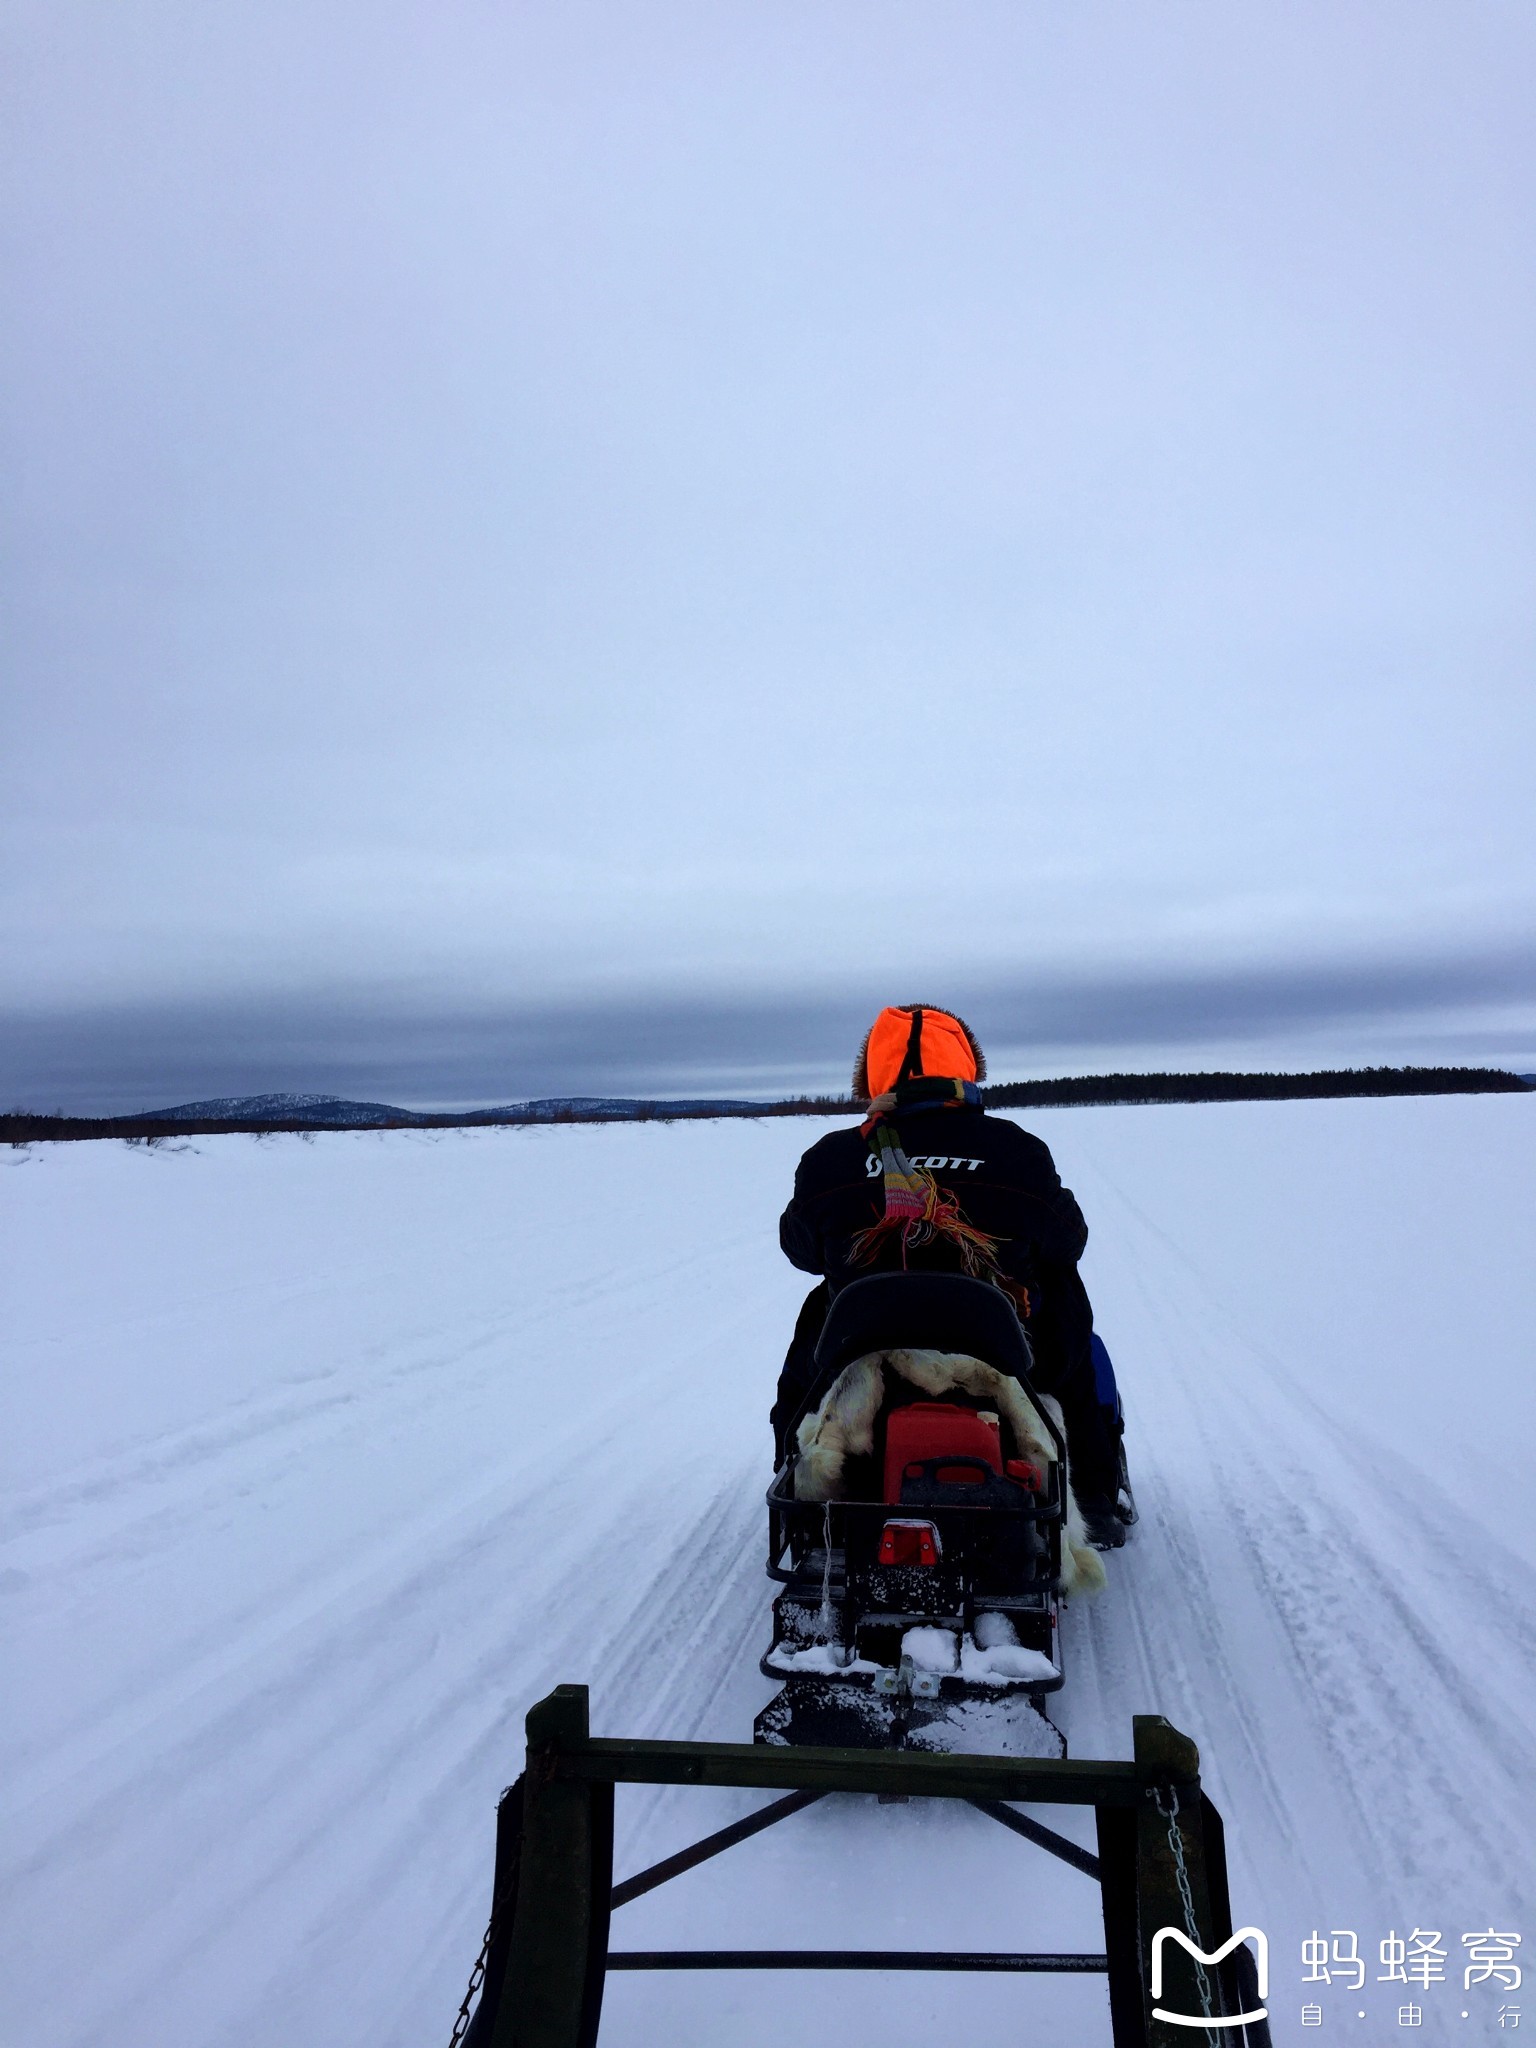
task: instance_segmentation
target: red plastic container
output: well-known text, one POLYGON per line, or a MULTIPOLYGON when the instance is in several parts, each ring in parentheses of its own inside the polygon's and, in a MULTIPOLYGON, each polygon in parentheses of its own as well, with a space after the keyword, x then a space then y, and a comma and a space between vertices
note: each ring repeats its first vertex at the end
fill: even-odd
POLYGON ((1025 1486, 1030 1492, 1043 1495, 1045 1488, 1044 1474, 1040 1467, 1031 1461, 1019 1459, 1008 1459, 1004 1467, 1006 1476, 1025 1486))
MULTIPOLYGON (((884 1499, 887 1504, 899 1504, 904 1468, 914 1461, 950 1456, 982 1460, 994 1474, 1002 1475, 1003 1467, 999 1424, 996 1419, 985 1419, 974 1410, 949 1403, 923 1401, 894 1409, 888 1414, 884 1468, 884 1499)), ((943 1477, 958 1483, 981 1480, 974 1468, 961 1466, 943 1477)))

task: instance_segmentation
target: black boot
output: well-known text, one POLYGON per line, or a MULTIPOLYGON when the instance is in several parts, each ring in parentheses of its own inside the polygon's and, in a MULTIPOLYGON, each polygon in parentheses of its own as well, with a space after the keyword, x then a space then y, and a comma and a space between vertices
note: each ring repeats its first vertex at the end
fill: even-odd
POLYGON ((1127 1525, 1120 1512, 1116 1498, 1108 1495, 1083 1497, 1079 1494, 1078 1501, 1087 1535, 1094 1548, 1101 1550, 1116 1549, 1123 1546, 1127 1537, 1127 1525))

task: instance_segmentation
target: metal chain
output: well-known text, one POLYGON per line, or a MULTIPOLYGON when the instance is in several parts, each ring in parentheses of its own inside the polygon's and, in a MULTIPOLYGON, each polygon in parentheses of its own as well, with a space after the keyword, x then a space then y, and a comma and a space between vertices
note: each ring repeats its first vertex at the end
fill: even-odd
POLYGON ((459 2048, 470 2023, 471 2008, 483 1984, 490 1951, 497 1933, 503 1909, 515 1888, 515 1873, 512 1881, 495 1896, 479 1954, 472 1969, 467 1987, 457 2015, 448 2048, 459 2048))
POLYGON ((493 1908, 478 1957, 472 1969, 467 1987, 459 2009, 450 2039, 449 2048, 459 2048, 470 2022, 471 2008, 482 1985, 496 1924, 498 1901, 493 1908))
MULTIPOLYGON (((1191 1941, 1198 1949, 1200 1938, 1180 1827, 1177 1818, 1179 1807, 1177 1790, 1167 1787, 1167 1804, 1164 1803, 1164 1787, 1153 1786, 1152 1796, 1158 1811, 1165 1819, 1179 1893, 1185 1917, 1185 1930, 1191 1941)), ((1195 1955, 1194 1962, 1202 2013, 1205 2018, 1212 2018, 1212 1999, 1210 1983, 1203 1962, 1195 1955)))

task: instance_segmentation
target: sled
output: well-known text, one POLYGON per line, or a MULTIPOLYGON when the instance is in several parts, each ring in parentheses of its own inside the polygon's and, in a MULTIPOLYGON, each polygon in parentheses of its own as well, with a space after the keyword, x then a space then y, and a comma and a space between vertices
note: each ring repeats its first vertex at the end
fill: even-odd
POLYGON ((606 1977, 612 1971, 913 1971, 1102 1975, 1107 1983, 1106 2040, 1115 2048, 1184 2048, 1203 2037, 1245 2048, 1269 2048, 1263 1936, 1253 1929, 1261 1960, 1233 1933, 1221 1818, 1201 1789, 1196 1746, 1160 1716, 1134 1718, 1132 1761, 1096 1762, 753 1744, 603 1740, 589 1736, 587 1688, 565 1685, 534 1707, 527 1717, 527 1768, 499 1803, 491 1920, 452 2037, 454 2048, 596 2048, 606 1977), (1098 1886, 1105 1947, 1088 1953, 907 1950, 617 1950, 612 1945, 612 1917, 626 1904, 831 1794, 962 1800, 1098 1886), (779 1796, 752 1814, 615 1885, 612 1870, 614 1788, 622 1784, 759 1788, 779 1796), (1017 1803, 1089 1806, 1095 1811, 1097 1848, 1093 1853, 1015 1808, 1017 1803))
POLYGON ((984 1399, 953 1392, 925 1400, 891 1383, 874 1427, 873 1456, 849 1460, 847 1498, 813 1502, 796 1498, 797 1451, 793 1446, 768 1491, 769 1576, 783 1586, 773 1604, 773 1638, 759 1668, 783 1687, 754 1723, 755 1740, 766 1744, 985 1750, 997 1754, 1062 1757, 1067 1746, 1043 1704, 1064 1682, 1060 1628, 1062 1549, 1066 1510, 1064 1440, 1030 1385, 1030 1350, 1013 1306, 1001 1290, 959 1275, 891 1273, 852 1282, 834 1297, 816 1351, 816 1375, 801 1412, 813 1414, 846 1364, 885 1350, 929 1350, 974 1357, 1021 1385, 1051 1440, 1054 1458, 1031 1461, 984 1399))

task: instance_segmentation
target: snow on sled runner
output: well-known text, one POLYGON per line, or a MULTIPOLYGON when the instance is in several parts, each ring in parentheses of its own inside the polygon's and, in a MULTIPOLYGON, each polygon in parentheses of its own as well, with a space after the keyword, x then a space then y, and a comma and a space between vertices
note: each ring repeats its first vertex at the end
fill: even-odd
POLYGON ((1066 1480, 1066 1447, 1055 1403, 1032 1392, 1028 1341, 1008 1298, 994 1287, 959 1275, 902 1272, 853 1281, 835 1296, 816 1350, 817 1371, 793 1447, 769 1489, 769 1574, 783 1586, 774 1603, 774 1636, 760 1669, 786 1683, 754 1723, 758 1743, 980 1751, 996 1755, 1061 1756, 1066 1744, 1041 1702, 1063 1684, 1059 1623, 1061 1593, 1103 1585, 1103 1565, 1088 1543, 1066 1480))

